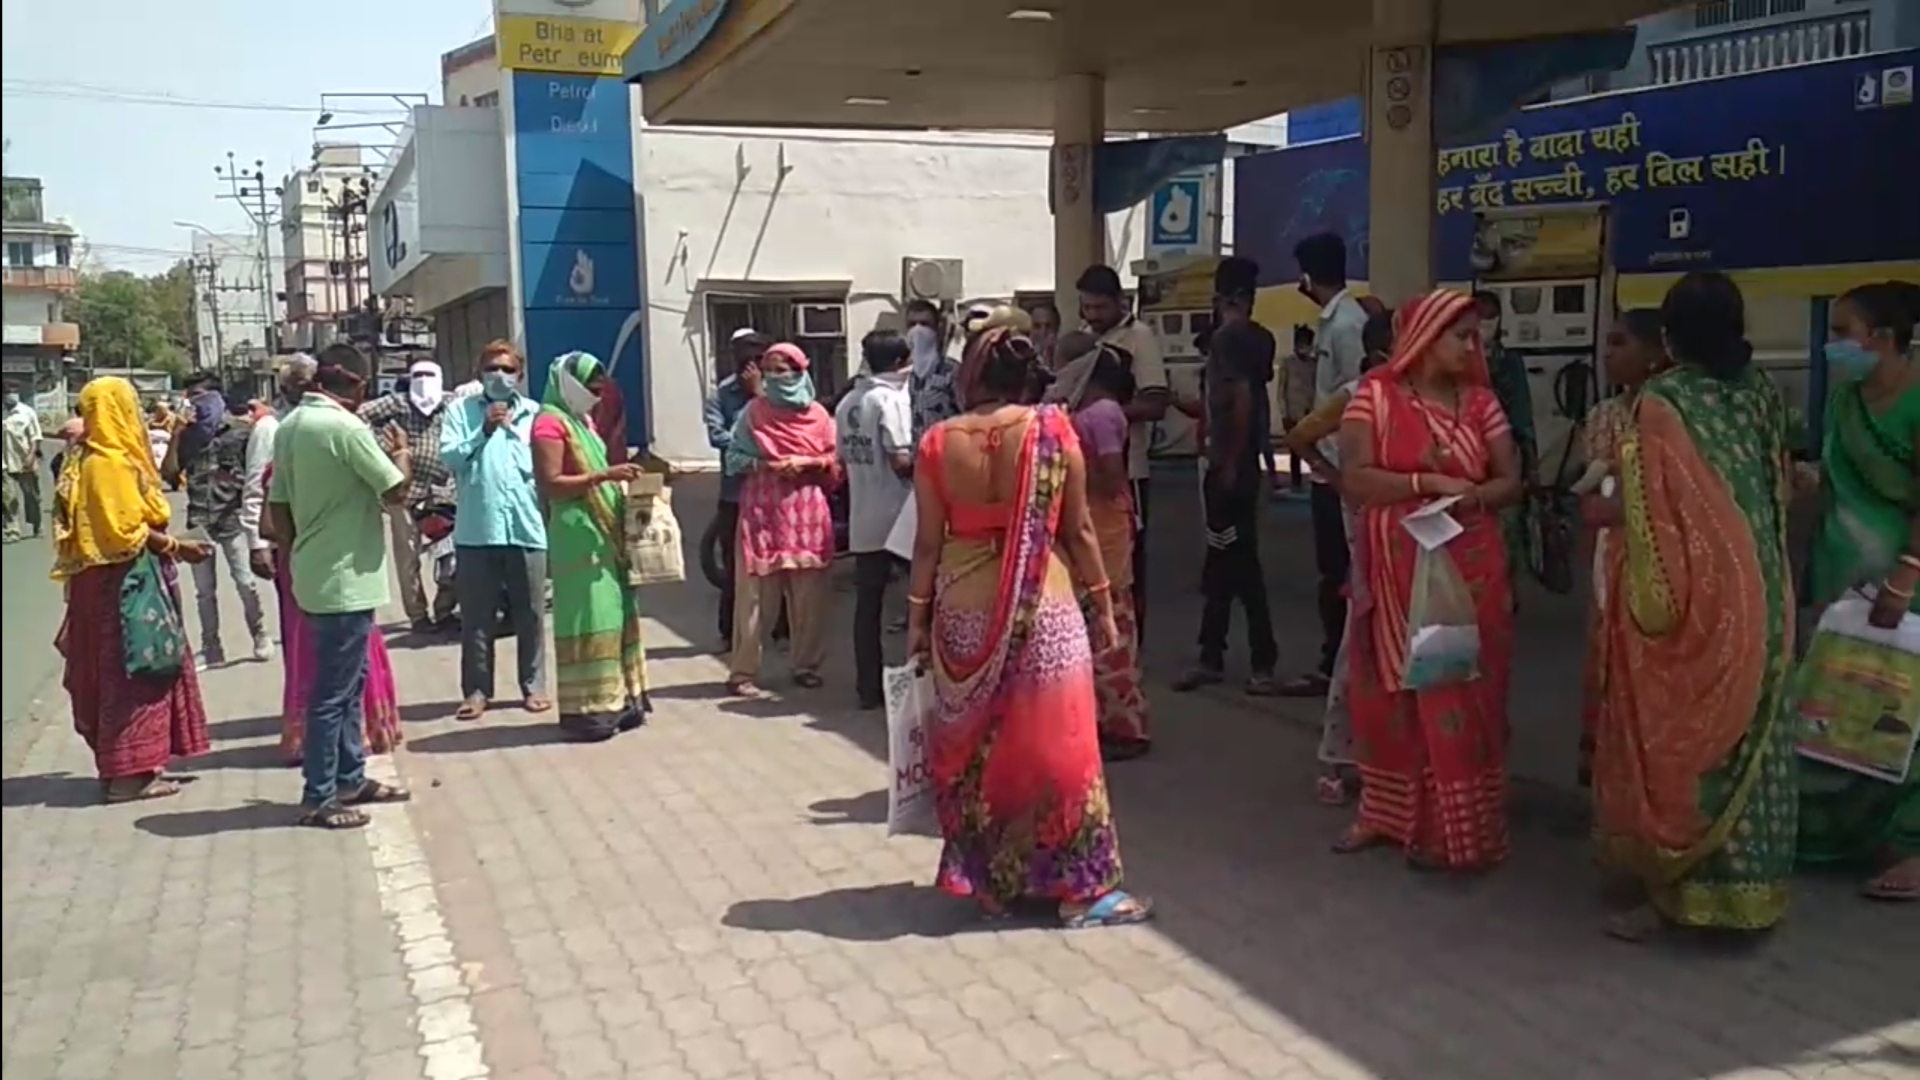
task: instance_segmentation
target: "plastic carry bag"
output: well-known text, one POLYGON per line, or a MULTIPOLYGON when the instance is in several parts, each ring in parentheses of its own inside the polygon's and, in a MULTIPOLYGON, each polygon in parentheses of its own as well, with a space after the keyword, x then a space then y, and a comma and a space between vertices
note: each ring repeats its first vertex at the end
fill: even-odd
POLYGON ((909 489, 905 502, 890 529, 883 546, 885 550, 899 558, 911 562, 917 533, 917 499, 913 491, 909 489))
POLYGON ((889 743, 889 764, 888 835, 937 833, 933 786, 928 757, 927 735, 936 705, 933 675, 911 660, 907 665, 885 669, 883 680, 889 743))
POLYGON ((635 479, 627 489, 625 526, 629 567, 629 584, 637 586, 685 581, 685 565, 681 530, 671 508, 671 493, 661 476, 649 474, 635 479))
POLYGON ((1418 691, 1477 678, 1480 637, 1473 595, 1445 547, 1421 548, 1417 556, 1408 624, 1409 646, 1403 689, 1418 691))
POLYGON ((1907 614, 1896 629, 1880 629, 1868 624, 1872 601, 1852 593, 1831 605, 1823 614, 1810 647, 1793 676, 1793 703, 1800 727, 1798 750, 1802 756, 1893 784, 1902 784, 1909 777, 1920 732, 1920 616, 1907 614))

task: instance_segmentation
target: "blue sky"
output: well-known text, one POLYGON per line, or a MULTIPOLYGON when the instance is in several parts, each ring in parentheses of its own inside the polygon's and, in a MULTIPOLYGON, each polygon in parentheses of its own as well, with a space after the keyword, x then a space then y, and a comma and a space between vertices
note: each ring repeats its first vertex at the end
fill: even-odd
MULTIPOLYGON (((215 197, 226 188, 213 172, 230 151, 245 164, 261 158, 272 183, 309 159, 322 93, 421 91, 438 100, 440 54, 489 31, 492 0, 329 0, 304 5, 267 0, 1 0, 0 66, 7 173, 40 176, 46 183, 47 214, 70 221, 91 243, 93 257, 108 265, 146 272, 162 270, 190 249, 189 233, 172 222, 189 220, 223 232, 245 232, 249 223, 237 205, 215 197)), ((383 130, 369 129, 335 137, 384 145, 392 140, 383 130)), ((393 119, 398 113, 350 117, 343 112, 335 122, 393 119)), ((344 107, 378 108, 377 104, 345 102, 344 107)))

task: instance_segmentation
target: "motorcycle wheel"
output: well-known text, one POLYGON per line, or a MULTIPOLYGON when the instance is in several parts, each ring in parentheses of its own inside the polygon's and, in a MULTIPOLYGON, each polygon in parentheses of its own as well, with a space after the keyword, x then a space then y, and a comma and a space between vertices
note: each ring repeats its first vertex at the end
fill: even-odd
POLYGON ((721 545, 725 542, 722 532, 720 519, 716 516, 709 524, 703 533, 700 542, 699 559, 703 574, 713 588, 724 589, 725 576, 721 545))

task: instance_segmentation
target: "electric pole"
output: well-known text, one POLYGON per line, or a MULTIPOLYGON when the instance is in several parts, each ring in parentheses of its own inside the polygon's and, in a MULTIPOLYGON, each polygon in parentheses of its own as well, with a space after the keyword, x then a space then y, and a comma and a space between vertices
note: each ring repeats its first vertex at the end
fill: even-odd
MULTIPOLYGON (((261 345, 269 358, 277 352, 273 308, 274 284, 271 269, 271 230, 277 219, 276 209, 268 201, 269 188, 262 159, 256 159, 250 172, 237 165, 234 153, 228 151, 226 166, 214 166, 215 174, 226 182, 227 190, 216 197, 238 204, 258 232, 259 246, 257 256, 261 314, 263 325, 261 345)), ((282 193, 278 186, 271 189, 276 198, 282 193)))

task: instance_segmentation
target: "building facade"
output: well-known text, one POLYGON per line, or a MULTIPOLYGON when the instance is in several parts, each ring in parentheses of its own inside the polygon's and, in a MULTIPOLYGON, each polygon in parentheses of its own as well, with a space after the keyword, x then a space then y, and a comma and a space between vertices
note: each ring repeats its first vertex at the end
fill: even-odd
POLYGON ((195 230, 193 238, 195 354, 199 367, 221 369, 246 367, 273 351, 268 321, 275 309, 271 293, 277 288, 267 264, 260 257, 260 233, 213 234, 195 230))
POLYGON ((374 174, 358 146, 321 144, 315 148, 313 164, 288 175, 280 187, 280 220, 284 266, 281 288, 286 319, 281 342, 282 349, 313 349, 352 332, 351 325, 373 295, 369 274, 366 215, 374 174))
POLYGON ((4 386, 31 401, 36 394, 64 391, 66 367, 80 347, 79 326, 69 318, 66 307, 78 284, 77 258, 80 239, 72 225, 48 219, 42 182, 36 177, 4 177, 4 341, 4 386))

